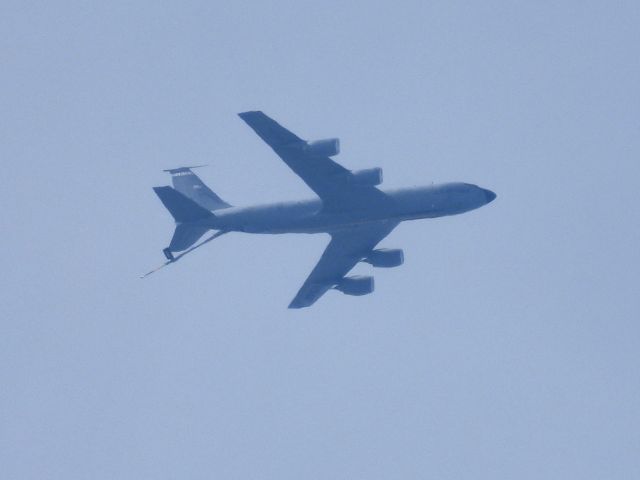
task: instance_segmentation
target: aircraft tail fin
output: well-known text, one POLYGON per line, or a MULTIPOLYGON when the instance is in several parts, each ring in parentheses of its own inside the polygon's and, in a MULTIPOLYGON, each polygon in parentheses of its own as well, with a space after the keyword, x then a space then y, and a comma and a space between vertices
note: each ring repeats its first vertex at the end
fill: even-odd
POLYGON ((153 189, 172 216, 177 223, 182 223, 193 222, 210 218, 214 216, 210 211, 169 186, 155 187, 153 189))
POLYGON ((192 172, 192 169, 206 166, 204 165, 196 165, 198 166, 185 167, 163 170, 172 175, 172 182, 175 189, 201 206, 211 211, 232 206, 223 200, 208 187, 196 174, 192 172))

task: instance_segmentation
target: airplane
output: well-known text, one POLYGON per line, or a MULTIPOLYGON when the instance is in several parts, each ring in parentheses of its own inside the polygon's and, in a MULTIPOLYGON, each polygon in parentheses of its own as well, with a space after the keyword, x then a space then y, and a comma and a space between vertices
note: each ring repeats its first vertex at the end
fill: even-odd
POLYGON ((493 201, 497 197, 494 192, 472 184, 458 182, 391 190, 377 189, 382 182, 382 168, 373 168, 351 171, 331 159, 340 153, 340 141, 336 138, 313 141, 305 141, 260 111, 247 111, 238 115, 307 185, 318 197, 313 199, 243 207, 233 206, 223 200, 201 181, 192 170, 202 165, 164 170, 171 175, 173 186, 154 187, 154 191, 175 220, 176 226, 169 246, 163 250, 168 261, 141 277, 146 276, 171 263, 223 234, 234 232, 269 234, 292 233, 329 233, 331 239, 320 259, 291 302, 289 308, 309 307, 329 290, 334 289, 348 295, 366 295, 374 291, 374 281, 372 276, 346 276, 359 261, 383 268, 396 267, 404 262, 403 249, 375 248, 402 221, 455 215, 479 208, 493 201), (209 229, 216 231, 208 239, 197 243, 209 229))

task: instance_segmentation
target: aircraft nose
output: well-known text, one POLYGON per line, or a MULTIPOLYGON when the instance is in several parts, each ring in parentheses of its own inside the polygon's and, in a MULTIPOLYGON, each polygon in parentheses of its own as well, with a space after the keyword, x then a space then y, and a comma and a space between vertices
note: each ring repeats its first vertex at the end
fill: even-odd
POLYGON ((497 196, 493 191, 486 189, 484 189, 484 193, 487 203, 489 203, 493 201, 497 196))

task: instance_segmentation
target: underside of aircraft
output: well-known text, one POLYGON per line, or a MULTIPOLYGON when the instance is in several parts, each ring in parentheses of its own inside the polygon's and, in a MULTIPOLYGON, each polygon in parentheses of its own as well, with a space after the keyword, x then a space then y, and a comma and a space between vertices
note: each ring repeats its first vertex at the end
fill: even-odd
POLYGON ((238 114, 309 187, 317 195, 315 199, 244 207, 233 206, 220 198, 192 171, 199 166, 183 167, 166 170, 172 177, 173 187, 155 187, 154 191, 173 217, 176 227, 169 246, 163 250, 168 261, 146 274, 143 278, 220 236, 230 232, 275 234, 280 233, 330 233, 331 239, 320 259, 288 307, 299 308, 310 306, 329 290, 334 289, 349 295, 366 295, 374 290, 373 276, 347 275, 358 262, 366 262, 375 267, 389 268, 401 265, 405 259, 402 249, 375 248, 401 221, 458 214, 481 207, 497 198, 495 193, 474 185, 460 182, 384 191, 377 188, 382 182, 382 169, 376 168, 354 171, 346 169, 331 158, 341 152, 338 138, 306 142, 258 110, 238 114), (215 232, 203 241, 197 243, 210 229, 215 232))

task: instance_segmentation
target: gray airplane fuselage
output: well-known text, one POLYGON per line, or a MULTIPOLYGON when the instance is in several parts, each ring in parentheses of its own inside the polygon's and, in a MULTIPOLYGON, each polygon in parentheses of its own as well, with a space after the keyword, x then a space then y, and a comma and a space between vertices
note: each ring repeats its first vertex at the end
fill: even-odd
POLYGON ((202 221, 203 225, 219 230, 269 234, 290 233, 310 233, 331 232, 355 225, 386 220, 398 222, 408 220, 439 217, 460 214, 483 206, 495 199, 495 193, 472 184, 462 183, 448 183, 437 185, 389 190, 383 190, 389 201, 381 205, 375 205, 345 212, 323 211, 321 199, 274 203, 247 207, 230 207, 214 211, 215 217, 202 221))
POLYGON ((174 263, 187 254, 228 232, 243 232, 261 234, 304 233, 329 233, 331 237, 322 255, 290 303, 289 308, 299 309, 311 306, 329 290, 334 289, 348 295, 360 296, 374 292, 374 276, 347 275, 358 263, 365 262, 377 268, 391 268, 404 264, 404 252, 400 249, 376 248, 402 221, 455 215, 479 208, 493 201, 497 196, 491 191, 471 184, 458 182, 409 188, 381 190, 382 169, 377 167, 351 171, 332 159, 341 152, 338 138, 307 141, 287 129, 260 110, 239 113, 240 117, 316 195, 316 199, 282 202, 237 208, 226 202, 208 187, 191 169, 198 167, 179 167, 166 170, 172 177, 173 188, 168 186, 153 187, 154 192, 172 216, 176 224, 170 243, 163 251, 167 261, 156 269, 144 274, 143 278, 165 266, 174 263), (218 231, 199 241, 209 229, 218 231))

